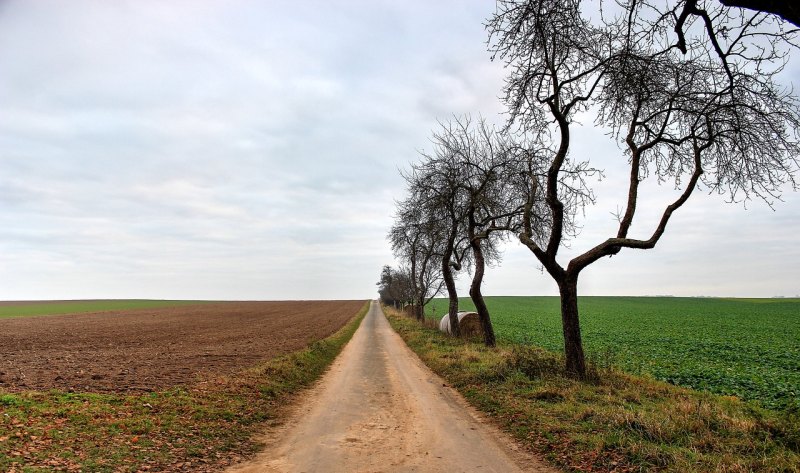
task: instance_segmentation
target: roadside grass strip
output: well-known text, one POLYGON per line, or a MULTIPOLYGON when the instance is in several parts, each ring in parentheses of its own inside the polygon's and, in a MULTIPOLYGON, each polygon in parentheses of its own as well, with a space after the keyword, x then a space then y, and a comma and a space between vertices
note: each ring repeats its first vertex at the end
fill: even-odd
POLYGON ((615 368, 591 366, 591 381, 581 382, 567 377, 563 371, 563 358, 558 354, 531 346, 503 342, 495 349, 488 349, 478 342, 453 338, 387 307, 385 312, 392 326, 427 365, 518 440, 553 464, 567 471, 594 472, 628 472, 651 471, 682 472, 800 472, 800 412, 795 410, 775 411, 761 408, 757 403, 687 389, 652 379, 626 374, 615 368))
POLYGON ((170 472, 179 471, 194 472, 217 471, 223 466, 235 463, 256 452, 261 446, 253 436, 263 430, 268 423, 279 422, 293 396, 320 377, 350 339, 369 308, 368 302, 343 328, 327 338, 314 342, 304 349, 272 359, 254 367, 229 376, 210 376, 191 385, 151 393, 131 395, 121 394, 67 393, 59 391, 12 393, 0 391, 0 472, 19 472, 81 471, 88 472, 147 471, 170 472))

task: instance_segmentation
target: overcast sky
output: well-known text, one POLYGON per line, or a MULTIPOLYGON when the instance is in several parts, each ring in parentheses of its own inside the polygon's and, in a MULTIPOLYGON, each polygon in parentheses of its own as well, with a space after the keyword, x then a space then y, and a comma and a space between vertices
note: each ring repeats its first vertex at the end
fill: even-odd
MULTIPOLYGON (((229 299, 321 299, 373 297, 381 265, 394 262, 385 236, 391 223, 395 200, 403 197, 404 185, 397 171, 418 158, 418 150, 430 148, 429 136, 437 121, 453 114, 478 113, 500 124, 503 108, 497 98, 504 73, 500 64, 489 62, 482 22, 494 9, 493 1, 423 1, 74 1, 0 0, 0 299, 147 298, 229 299)), ((791 192, 772 210, 761 202, 729 204, 720 196, 698 193, 679 211, 655 251, 626 251, 583 272, 580 289, 583 294, 648 295, 792 296, 800 293, 800 196, 791 192)), ((624 172, 624 157, 601 131, 587 129, 575 138, 574 152, 588 155, 609 177, 597 185, 599 204, 587 210, 587 226, 566 256, 606 238, 614 222, 611 212, 623 204, 617 175, 624 172)), ((556 294, 555 287, 528 251, 511 241, 501 266, 487 272, 486 295, 556 294)), ((646 185, 642 201, 662 208, 671 189, 646 185)), ((649 235, 656 213, 645 211, 634 230, 649 235)), ((795 60, 786 77, 800 77, 795 60)))

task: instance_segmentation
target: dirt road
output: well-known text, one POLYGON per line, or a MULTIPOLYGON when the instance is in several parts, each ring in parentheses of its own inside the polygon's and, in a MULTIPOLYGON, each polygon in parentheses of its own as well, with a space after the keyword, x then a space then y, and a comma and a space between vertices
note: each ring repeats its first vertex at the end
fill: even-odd
POLYGON ((251 463, 235 468, 229 473, 282 472, 544 472, 549 470, 515 447, 496 429, 481 421, 479 416, 453 389, 443 386, 443 380, 427 369, 391 328, 377 303, 373 302, 368 314, 350 342, 318 385, 296 409, 294 418, 284 426, 267 434, 267 450, 251 463))

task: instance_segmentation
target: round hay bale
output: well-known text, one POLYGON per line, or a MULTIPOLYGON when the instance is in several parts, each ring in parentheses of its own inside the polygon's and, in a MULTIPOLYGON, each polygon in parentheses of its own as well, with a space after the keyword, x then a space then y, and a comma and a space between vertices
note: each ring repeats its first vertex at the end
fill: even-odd
POLYGON ((445 333, 450 333, 449 313, 445 313, 441 320, 440 321, 439 326, 439 330, 445 333))
POLYGON ((459 326, 462 336, 469 337, 480 337, 483 333, 478 312, 463 312, 463 316, 459 315, 459 326))
MULTIPOLYGON (((458 312, 459 327, 461 332, 461 335, 467 337, 473 337, 482 336, 482 330, 478 313, 474 312, 458 312)), ((446 313, 442 318, 439 325, 440 331, 450 334, 451 332, 449 314, 446 313)))

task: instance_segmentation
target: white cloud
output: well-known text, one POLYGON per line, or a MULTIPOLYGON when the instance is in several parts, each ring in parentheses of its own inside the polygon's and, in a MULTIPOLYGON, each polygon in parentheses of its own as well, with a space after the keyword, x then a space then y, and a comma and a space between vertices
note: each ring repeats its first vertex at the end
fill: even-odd
MULTIPOLYGON (((99 1, 9 0, 0 6, 0 299, 107 297, 137 297, 253 299, 373 297, 380 266, 393 260, 384 236, 404 186, 396 171, 418 157, 415 150, 429 148, 429 131, 451 114, 481 113, 491 120, 499 119, 502 66, 489 62, 482 22, 493 9, 491 2, 453 0, 437 2, 354 1, 334 2, 99 1)), ((800 204, 794 197, 776 213, 754 210, 746 213, 708 198, 681 211, 658 250, 624 255, 585 274, 584 288, 596 293, 714 292, 748 295, 791 294, 789 280, 799 280, 793 241, 800 204), (739 276, 719 261, 719 254, 735 255, 739 267, 761 274, 757 282, 739 276), (633 275, 632 283, 620 286, 616 281, 633 275), (754 231, 742 231, 739 222, 749 222, 754 231)), ((553 293, 554 285, 538 272, 531 255, 511 245, 504 264, 487 275, 487 293, 553 293)), ((575 147, 606 166, 623 159, 616 148, 601 145, 606 139, 595 131, 575 147)), ((615 199, 599 202, 578 248, 603 235, 615 199)), ((614 193, 616 184, 611 177, 597 189, 614 193)))

